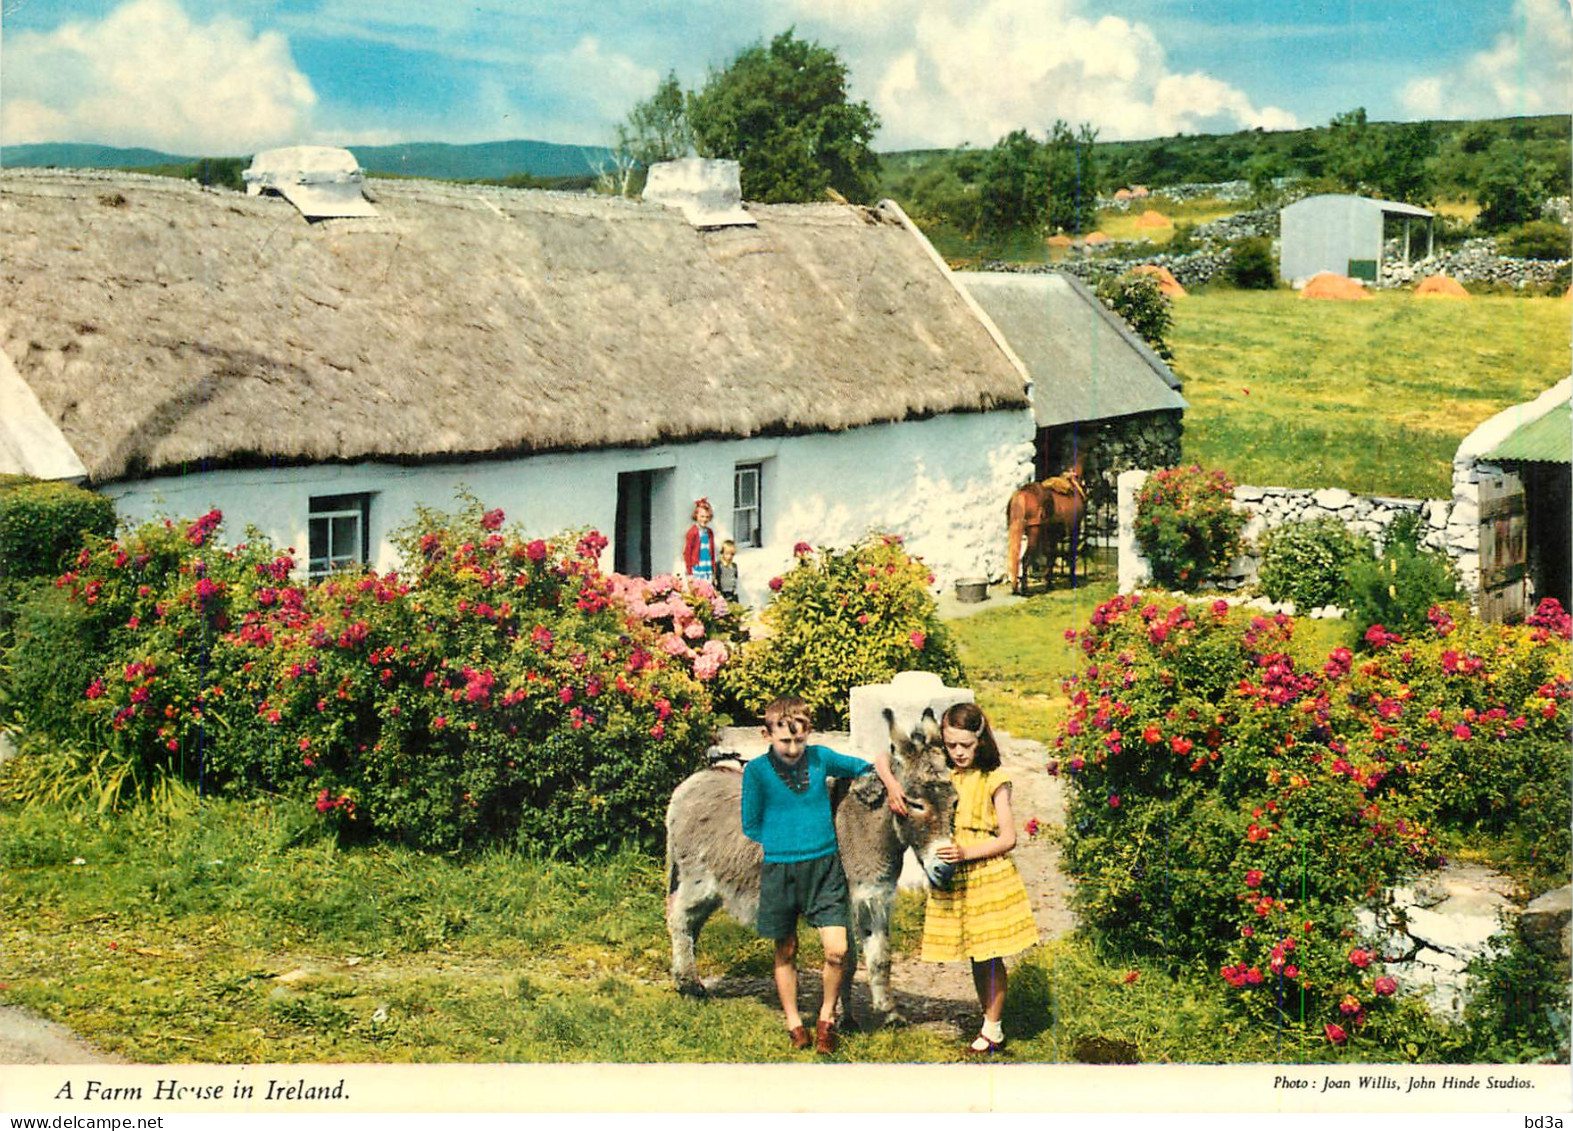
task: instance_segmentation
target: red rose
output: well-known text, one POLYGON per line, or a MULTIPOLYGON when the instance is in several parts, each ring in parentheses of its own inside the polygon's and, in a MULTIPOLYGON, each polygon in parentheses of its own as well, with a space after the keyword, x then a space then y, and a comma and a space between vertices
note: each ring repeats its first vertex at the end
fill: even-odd
POLYGON ((778 592, 782 587, 783 582, 781 577, 778 576, 770 578, 768 585, 769 589, 774 592, 778 592))
POLYGON ((1340 1026, 1333 1023, 1328 1023, 1324 1025, 1324 1032, 1328 1040, 1336 1045, 1343 1045, 1347 1039, 1347 1032, 1340 1026))
POLYGON ((1384 975, 1376 979, 1373 985, 1374 992, 1379 995, 1384 996, 1389 996, 1396 992, 1397 986, 1396 978, 1384 975))
POLYGON ((1371 953, 1357 947, 1350 951, 1348 958, 1350 963, 1363 970, 1368 967, 1373 957, 1371 953))

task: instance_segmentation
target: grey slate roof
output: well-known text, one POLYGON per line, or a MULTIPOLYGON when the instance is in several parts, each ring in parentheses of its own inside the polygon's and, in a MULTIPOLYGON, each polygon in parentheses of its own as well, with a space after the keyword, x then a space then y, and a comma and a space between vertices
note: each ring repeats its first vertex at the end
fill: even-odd
POLYGON ((1189 407, 1174 373, 1122 320, 1106 308, 1080 280, 1056 273, 958 272, 957 277, 984 309, 1027 368, 1033 379, 1032 407, 1039 428, 1189 407))

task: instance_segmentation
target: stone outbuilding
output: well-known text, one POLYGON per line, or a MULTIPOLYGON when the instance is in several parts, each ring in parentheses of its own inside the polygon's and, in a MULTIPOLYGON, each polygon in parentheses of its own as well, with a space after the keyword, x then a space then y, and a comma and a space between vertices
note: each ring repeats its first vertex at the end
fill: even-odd
POLYGON ((1175 373, 1120 317, 1106 307, 1080 279, 1061 273, 962 272, 956 275, 1002 333, 1033 379, 1032 409, 1036 427, 1035 477, 1041 479, 1072 467, 1079 457, 1087 490, 1091 533, 1111 537, 1115 530, 1118 474, 1132 468, 1170 466, 1179 462, 1183 412, 1188 406, 1175 373))
POLYGON ((1374 284, 1381 276, 1386 224, 1392 217, 1402 220, 1403 260, 1410 261, 1413 221, 1425 220, 1427 257, 1434 249, 1434 213, 1410 204, 1347 195, 1323 194, 1306 197, 1287 206, 1280 213, 1280 278, 1296 287, 1320 272, 1329 272, 1374 284))

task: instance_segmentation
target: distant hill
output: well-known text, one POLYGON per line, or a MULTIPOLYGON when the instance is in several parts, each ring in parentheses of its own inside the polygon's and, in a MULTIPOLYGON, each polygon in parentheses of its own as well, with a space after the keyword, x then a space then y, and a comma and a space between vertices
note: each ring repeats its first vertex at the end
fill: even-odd
MULTIPOLYGON (((526 140, 513 140, 466 145, 421 142, 382 146, 351 147, 362 168, 370 172, 451 180, 496 179, 523 173, 537 178, 592 177, 611 153, 606 147, 567 145, 526 140)), ((0 149, 0 163, 7 167, 142 168, 190 164, 198 158, 143 149, 76 143, 45 143, 11 146, 0 149)))

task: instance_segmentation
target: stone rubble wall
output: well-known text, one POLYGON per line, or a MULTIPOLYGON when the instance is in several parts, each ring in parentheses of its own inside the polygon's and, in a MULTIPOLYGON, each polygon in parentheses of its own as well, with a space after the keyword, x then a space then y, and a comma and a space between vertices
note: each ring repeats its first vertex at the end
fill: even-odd
MULTIPOLYGON (((1431 275, 1446 275, 1460 282, 1498 282, 1521 288, 1528 286, 1549 286, 1554 282, 1558 271, 1566 267, 1570 260, 1532 260, 1499 255, 1495 238, 1485 237, 1466 241, 1460 248, 1433 256, 1414 258, 1407 264, 1402 261, 1402 240, 1387 240, 1380 286, 1389 287, 1408 285, 1431 275)), ((1425 246, 1423 233, 1411 241, 1411 254, 1425 246)))
MULTIPOLYGON (((1289 523, 1335 518, 1356 534, 1370 539, 1380 548, 1389 527, 1402 513, 1420 514, 1426 523, 1422 546, 1444 552, 1453 560, 1461 588, 1473 596, 1479 592, 1479 539, 1478 516, 1480 474, 1496 469, 1470 460, 1455 464, 1453 497, 1427 500, 1357 495, 1337 487, 1317 490, 1276 487, 1236 486, 1234 506, 1251 514, 1243 534, 1247 551, 1213 582, 1221 589, 1234 589, 1255 582, 1261 561, 1252 551, 1257 540, 1267 530, 1289 523)), ((1151 582, 1151 569, 1135 540, 1136 497, 1149 473, 1141 469, 1122 473, 1118 479, 1118 579, 1120 592, 1127 593, 1151 582)))
POLYGON ((1084 481, 1088 494, 1088 535, 1101 541, 1114 538, 1117 533, 1118 480, 1121 473, 1134 469, 1175 465, 1180 459, 1183 425, 1180 412, 1172 411, 1128 416, 1077 428, 1077 444, 1087 455, 1084 465, 1084 481))

